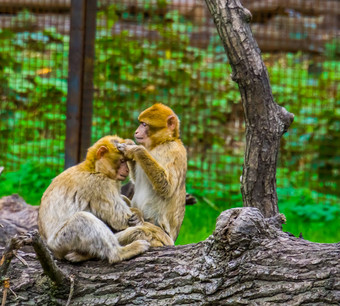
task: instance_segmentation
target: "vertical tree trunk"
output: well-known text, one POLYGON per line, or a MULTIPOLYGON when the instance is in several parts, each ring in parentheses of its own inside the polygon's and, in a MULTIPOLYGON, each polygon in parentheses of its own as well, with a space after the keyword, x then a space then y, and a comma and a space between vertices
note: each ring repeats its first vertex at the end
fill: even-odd
POLYGON ((256 42, 253 37, 249 24, 252 15, 247 9, 243 8, 239 0, 205 0, 212 15, 219 34, 221 38, 233 72, 232 79, 238 83, 244 109, 246 126, 246 146, 241 188, 244 206, 257 207, 265 217, 272 217, 278 214, 276 186, 276 168, 280 139, 293 121, 294 116, 275 103, 272 94, 267 71, 261 57, 261 53, 256 42))

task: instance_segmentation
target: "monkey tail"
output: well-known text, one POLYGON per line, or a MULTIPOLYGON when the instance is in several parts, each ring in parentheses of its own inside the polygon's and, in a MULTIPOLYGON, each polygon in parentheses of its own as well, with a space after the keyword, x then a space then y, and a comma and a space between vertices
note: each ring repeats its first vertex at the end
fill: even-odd
POLYGON ((150 248, 150 243, 144 240, 137 240, 125 246, 120 247, 118 251, 120 259, 121 260, 126 260, 136 256, 145 252, 150 248))

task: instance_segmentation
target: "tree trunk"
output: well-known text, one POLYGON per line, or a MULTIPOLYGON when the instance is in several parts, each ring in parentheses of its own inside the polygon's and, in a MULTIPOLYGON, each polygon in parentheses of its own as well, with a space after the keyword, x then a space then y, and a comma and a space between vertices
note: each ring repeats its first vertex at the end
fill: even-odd
POLYGON ((266 68, 262 60, 259 48, 252 35, 249 24, 251 13, 241 5, 239 0, 205 0, 214 19, 215 24, 224 46, 233 72, 232 79, 238 83, 245 114, 246 128, 246 148, 242 179, 241 188, 244 206, 257 207, 267 218, 278 214, 276 187, 276 173, 277 155, 279 150, 280 138, 292 122, 294 116, 274 102, 266 68))
MULTIPOLYGON (((110 266, 107 262, 89 261, 75 265, 57 261, 58 266, 67 274, 74 276, 74 287, 70 305, 177 305, 181 304, 198 305, 301 305, 332 304, 337 305, 340 298, 340 277, 339 270, 340 244, 316 244, 283 233, 271 224, 272 219, 264 219, 257 208, 235 208, 222 213, 217 221, 215 232, 207 240, 197 244, 154 249, 134 259, 110 266)), ((65 305, 68 295, 62 286, 54 286, 44 274, 34 253, 25 253, 17 252, 28 263, 28 267, 17 259, 13 260, 7 276, 10 280, 11 288, 17 296, 9 293, 6 305, 27 304, 45 305, 58 304, 65 305)))

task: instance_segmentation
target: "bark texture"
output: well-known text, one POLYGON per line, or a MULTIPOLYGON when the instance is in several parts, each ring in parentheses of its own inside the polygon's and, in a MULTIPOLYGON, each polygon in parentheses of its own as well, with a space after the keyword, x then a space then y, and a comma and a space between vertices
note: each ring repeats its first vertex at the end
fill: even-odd
POLYGON ((267 217, 276 216, 278 212, 276 186, 276 167, 280 141, 281 137, 291 124, 294 116, 275 103, 272 94, 267 71, 262 59, 260 50, 251 32, 249 24, 252 15, 247 9, 243 8, 239 0, 205 0, 212 15, 219 34, 221 38, 233 72, 232 79, 238 83, 244 109, 246 125, 246 148, 242 179, 241 188, 244 206, 257 207, 267 217))
MULTIPOLYGON (((326 305, 337 305, 340 298, 340 244, 321 244, 313 243, 294 237, 282 232, 272 225, 273 219, 265 219, 257 208, 235 208, 222 213, 217 221, 215 232, 206 240, 198 244, 154 249, 134 259, 111 266, 105 262, 89 261, 75 265, 59 261, 55 261, 64 273, 75 280, 70 305, 177 305, 181 304, 198 305, 326 305)), ((27 266, 17 259, 13 259, 6 276, 10 281, 10 287, 17 297, 12 292, 8 293, 6 305, 49 305, 58 304, 65 305, 69 295, 64 286, 57 286, 44 274, 40 264, 33 252, 22 252, 17 253, 27 262, 27 266)))
POLYGON ((0 199, 0 246, 6 244, 7 240, 16 234, 24 233, 27 231, 37 229, 37 225, 38 207, 29 205, 20 197, 20 196, 16 195, 7 196, 0 199))

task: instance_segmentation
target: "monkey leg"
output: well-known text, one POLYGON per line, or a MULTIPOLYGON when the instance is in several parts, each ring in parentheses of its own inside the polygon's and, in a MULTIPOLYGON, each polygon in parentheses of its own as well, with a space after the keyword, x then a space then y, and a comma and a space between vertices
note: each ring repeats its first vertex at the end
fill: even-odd
POLYGON ((63 258, 75 262, 86 260, 92 258, 106 259, 111 263, 118 262, 135 256, 144 252, 149 248, 150 244, 145 241, 135 241, 132 243, 123 247, 119 244, 118 240, 108 227, 99 219, 89 212, 78 212, 71 217, 57 233, 55 236, 51 237, 47 240, 47 244, 54 253, 56 257, 60 259, 63 258))
POLYGON ((174 243, 170 236, 165 233, 161 228, 155 225, 148 222, 144 222, 143 225, 139 225, 132 227, 130 227, 122 231, 115 234, 118 240, 121 245, 125 245, 140 240, 145 240, 149 242, 152 247, 157 247, 169 245, 174 245, 174 243))

